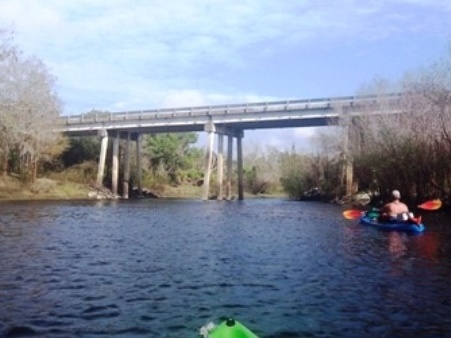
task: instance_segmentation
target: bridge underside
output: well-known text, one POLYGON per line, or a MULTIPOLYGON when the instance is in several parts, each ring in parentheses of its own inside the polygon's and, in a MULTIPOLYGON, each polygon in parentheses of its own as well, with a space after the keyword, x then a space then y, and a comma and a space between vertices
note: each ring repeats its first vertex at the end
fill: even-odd
MULTIPOLYGON (((216 198, 229 200, 233 198, 232 189, 232 168, 233 138, 236 138, 238 175, 237 184, 238 199, 243 199, 244 192, 243 185, 243 164, 242 139, 244 135, 244 130, 256 130, 280 128, 312 127, 334 125, 338 125, 338 116, 322 117, 289 118, 274 120, 266 120, 262 118, 255 120, 255 118, 245 119, 231 123, 215 123, 211 120, 206 123, 177 124, 165 123, 158 125, 147 126, 131 123, 123 123, 120 128, 111 126, 107 123, 94 125, 91 130, 74 128, 65 132, 67 136, 97 135, 102 138, 97 181, 97 185, 102 185, 105 165, 105 159, 108 143, 108 136, 113 137, 112 189, 113 195, 117 195, 118 188, 119 156, 119 140, 125 138, 126 142, 123 187, 122 198, 128 198, 130 170, 130 141, 136 141, 137 159, 137 167, 141 168, 140 140, 142 134, 180 132, 208 132, 208 139, 206 149, 206 159, 204 179, 204 186, 202 199, 209 200, 210 182, 213 158, 214 135, 217 134, 218 146, 216 154, 217 162, 217 173, 216 198), (227 143, 226 184, 226 189, 223 189, 223 158, 224 136, 229 138, 227 143)), ((140 170, 138 170, 138 189, 141 193, 141 177, 140 170)))
MULTIPOLYGON (((253 120, 236 122, 232 124, 222 123, 216 123, 215 126, 220 130, 248 130, 271 129, 287 128, 308 127, 338 125, 338 117, 333 117, 327 119, 321 118, 291 119, 273 121, 275 120, 267 121, 263 120, 257 121, 253 120)), ((201 132, 205 131, 205 124, 176 125, 166 124, 168 125, 148 126, 133 125, 128 128, 125 125, 120 128, 109 129, 107 125, 105 130, 110 130, 114 133, 132 133, 132 135, 141 134, 160 133, 183 132, 201 132)), ((94 129, 90 130, 85 129, 83 130, 71 130, 64 132, 68 136, 85 136, 89 135, 93 136, 98 135, 99 131, 98 126, 94 129)), ((135 139, 133 135, 131 139, 135 139)))
MULTIPOLYGON (((229 200, 233 199, 232 186, 232 176, 234 171, 232 170, 233 138, 236 138, 238 174, 238 199, 242 200, 244 195, 243 184, 243 172, 242 139, 244 135, 242 131, 232 131, 227 133, 228 140, 227 145, 227 161, 226 189, 223 188, 224 154, 224 134, 217 131, 221 129, 213 124, 205 125, 204 129, 208 134, 208 143, 206 149, 206 160, 204 176, 204 186, 202 199, 206 200, 210 198, 210 181, 213 159, 214 136, 217 132, 218 137, 218 146, 216 155, 217 163, 216 168, 218 172, 217 179, 216 199, 220 200, 224 199, 229 200)), ((140 143, 142 134, 134 132, 132 133, 124 131, 114 131, 111 136, 113 140, 112 163, 112 195, 118 196, 119 157, 119 139, 125 139, 126 141, 124 156, 123 190, 122 197, 128 199, 130 174, 130 141, 136 141, 136 157, 138 170, 137 175, 138 190, 140 195, 142 191, 141 182, 141 148, 140 143)), ((108 131, 104 130, 98 134, 101 138, 101 147, 98 166, 97 185, 102 187, 104 176, 105 164, 109 135, 108 131)))

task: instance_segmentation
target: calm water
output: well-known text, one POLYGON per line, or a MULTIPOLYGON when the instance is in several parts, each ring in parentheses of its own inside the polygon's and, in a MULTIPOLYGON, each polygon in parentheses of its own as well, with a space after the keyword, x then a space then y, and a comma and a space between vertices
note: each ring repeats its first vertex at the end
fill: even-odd
POLYGON ((163 201, 142 200, 113 202, 65 202, 9 203, 0 205, 0 337, 196 337, 200 327, 211 321, 217 322, 225 316, 234 316, 262 337, 451 337, 451 221, 439 212, 424 214, 427 233, 417 236, 393 232, 382 232, 342 219, 341 208, 333 205, 272 200, 249 200, 242 202, 163 201))

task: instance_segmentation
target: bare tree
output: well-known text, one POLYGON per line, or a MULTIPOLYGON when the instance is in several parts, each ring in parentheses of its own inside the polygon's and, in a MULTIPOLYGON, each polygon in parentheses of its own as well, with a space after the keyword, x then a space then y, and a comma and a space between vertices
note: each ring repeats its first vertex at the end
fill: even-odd
POLYGON ((16 47, 12 45, 12 41, 13 33, 4 29, 0 29, 0 154, 1 156, 0 161, 3 173, 6 174, 8 169, 8 159, 11 147, 14 143, 14 137, 10 131, 14 126, 14 122, 17 118, 12 110, 13 103, 10 97, 10 91, 12 80, 10 65, 16 61, 19 56, 19 52, 16 47))
POLYGON ((269 146, 263 148, 259 145, 254 145, 252 149, 247 153, 245 161, 246 165, 245 172, 245 183, 247 191, 248 189, 252 194, 265 193, 275 190, 279 183, 280 169, 280 164, 278 160, 280 153, 275 147, 269 146))
POLYGON ((392 84, 379 79, 362 89, 361 94, 373 94, 376 98, 363 106, 358 116, 343 113, 342 123, 347 128, 349 137, 349 153, 353 160, 355 177, 366 186, 376 182, 377 189, 383 193, 395 188, 401 190, 406 199, 413 201, 430 197, 449 196, 451 185, 451 47, 448 56, 417 72, 406 75, 402 82, 392 84), (399 93, 399 100, 388 94, 399 93))
POLYGON ((53 131, 53 126, 61 111, 61 104, 54 90, 55 80, 41 61, 34 57, 24 58, 18 49, 11 44, 11 35, 1 31, 0 36, 0 127, 2 133, 0 143, 3 153, 4 170, 12 152, 16 153, 19 159, 18 168, 24 179, 35 181, 39 162, 47 159, 51 156, 57 154, 64 149, 66 143, 60 134, 53 131))
POLYGON ((413 133, 422 146, 422 151, 417 154, 418 161, 422 161, 422 171, 419 182, 421 182, 423 195, 441 195, 449 196, 451 191, 451 74, 451 43, 447 55, 443 58, 433 63, 428 67, 420 70, 414 74, 410 74, 403 79, 404 93, 402 104, 410 119, 413 133))

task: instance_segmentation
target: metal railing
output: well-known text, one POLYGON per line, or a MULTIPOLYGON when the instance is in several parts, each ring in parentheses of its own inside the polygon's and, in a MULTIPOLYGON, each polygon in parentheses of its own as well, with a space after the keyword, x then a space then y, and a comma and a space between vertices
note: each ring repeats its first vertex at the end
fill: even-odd
MULTIPOLYGON (((264 102, 240 104, 232 104, 205 106, 155 109, 109 113, 97 112, 61 117, 59 123, 64 125, 104 122, 135 120, 144 120, 176 118, 186 118, 204 116, 225 115, 255 113, 260 113, 263 115, 269 112, 286 112, 319 109, 336 108, 340 107, 353 106, 360 103, 376 102, 379 97, 367 95, 369 96, 351 96, 324 98, 295 100, 264 102)), ((390 94, 389 97, 397 98, 398 94, 390 94)))

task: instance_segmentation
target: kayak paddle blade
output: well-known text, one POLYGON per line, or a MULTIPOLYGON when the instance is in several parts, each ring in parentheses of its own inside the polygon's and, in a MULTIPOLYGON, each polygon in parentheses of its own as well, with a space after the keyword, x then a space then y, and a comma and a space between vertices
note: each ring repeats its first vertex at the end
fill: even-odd
POLYGON ((350 209, 343 212, 343 214, 344 218, 353 220, 358 219, 362 216, 362 211, 354 209, 350 209))
POLYGON ((418 208, 425 210, 438 210, 442 205, 442 201, 439 199, 434 199, 436 200, 431 200, 418 205, 418 208))

